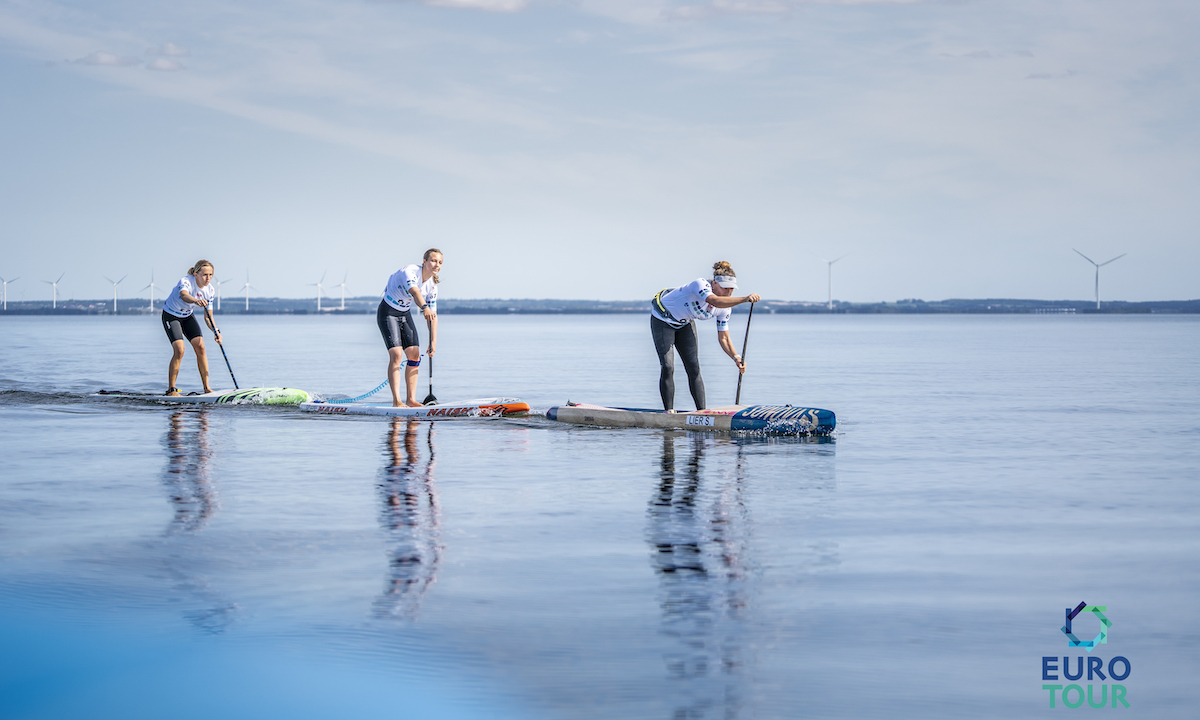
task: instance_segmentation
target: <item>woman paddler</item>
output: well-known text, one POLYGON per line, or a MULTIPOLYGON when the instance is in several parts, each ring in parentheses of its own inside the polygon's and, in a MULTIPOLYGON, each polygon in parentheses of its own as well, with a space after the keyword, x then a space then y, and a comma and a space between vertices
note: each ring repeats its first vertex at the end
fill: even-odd
POLYGON ((173 355, 169 365, 167 396, 180 396, 176 383, 186 345, 190 343, 194 349, 204 393, 212 392, 209 382, 208 366, 201 328, 194 315, 195 308, 205 309, 205 320, 218 344, 222 343, 220 335, 206 309, 215 297, 215 288, 212 284, 214 266, 206 260, 199 260, 176 285, 164 303, 161 319, 173 350, 173 355))
POLYGON ((436 353, 437 321, 436 306, 438 275, 443 263, 441 250, 432 247, 424 253, 422 264, 403 267, 390 277, 377 312, 377 323, 389 353, 388 375, 394 406, 421 407, 416 398, 416 388, 421 354, 417 329, 410 310, 414 306, 422 313, 429 327, 430 337, 426 355, 431 357, 436 353), (401 401, 399 375, 403 364, 407 400, 401 401))
POLYGON ((695 321, 716 318, 718 343, 744 374, 745 363, 736 351, 728 333, 728 322, 734 306, 748 302, 758 302, 761 298, 756 294, 740 297, 732 297, 737 285, 735 272, 728 262, 721 261, 714 264, 712 281, 701 278, 685 285, 660 291, 651 302, 651 330, 661 368, 659 386, 664 408, 667 412, 674 412, 674 349, 677 347, 688 377, 690 391, 698 411, 706 408, 705 390, 700 371, 698 352, 698 339, 695 321))

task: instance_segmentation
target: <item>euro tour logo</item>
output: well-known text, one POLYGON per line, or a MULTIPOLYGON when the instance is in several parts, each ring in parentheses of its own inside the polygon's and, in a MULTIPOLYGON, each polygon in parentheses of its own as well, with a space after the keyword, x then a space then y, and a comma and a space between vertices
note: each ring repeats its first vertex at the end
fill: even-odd
MULTIPOLYGON (((1041 689, 1049 691, 1049 707, 1056 708, 1056 695, 1067 708, 1079 708, 1086 701, 1091 708, 1102 708, 1108 706, 1111 693, 1111 708, 1117 708, 1119 704, 1127 709, 1130 705, 1126 698, 1126 686, 1104 681, 1123 681, 1129 676, 1131 669, 1129 660, 1122 656, 1113 656, 1106 665, 1101 657, 1090 655, 1097 647, 1108 643, 1109 631, 1113 624, 1105 615, 1108 606, 1091 605, 1081 602, 1073 609, 1065 608, 1065 625, 1059 630, 1068 637, 1068 648, 1084 648, 1089 655, 1086 660, 1087 686, 1086 693, 1080 684, 1043 684, 1041 689), (1082 613, 1091 613, 1100 622, 1100 632, 1091 640, 1081 640, 1074 634, 1073 623, 1082 613), (1094 680, 1100 680, 1098 698, 1094 680)), ((1084 675, 1085 656, 1062 656, 1062 673, 1065 680, 1080 681, 1084 675)), ((1059 680, 1058 656, 1042 657, 1042 680, 1059 680)))

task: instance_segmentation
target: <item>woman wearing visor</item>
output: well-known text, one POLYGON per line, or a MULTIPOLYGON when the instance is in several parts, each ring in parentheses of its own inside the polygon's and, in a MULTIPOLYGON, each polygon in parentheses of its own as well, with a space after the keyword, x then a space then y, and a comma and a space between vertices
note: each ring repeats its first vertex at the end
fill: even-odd
POLYGON ((758 302, 761 298, 756 294, 734 298, 733 293, 737 288, 736 274, 728 262, 722 261, 714 264, 712 281, 701 278, 681 286, 660 291, 653 299, 651 305, 651 330, 661 368, 659 386, 664 408, 667 412, 674 412, 674 349, 678 348, 681 359, 688 376, 689 388, 698 411, 706 408, 704 383, 700 373, 696 320, 716 319, 718 343, 744 374, 746 365, 735 349, 728 332, 728 324, 732 307, 747 302, 758 302))

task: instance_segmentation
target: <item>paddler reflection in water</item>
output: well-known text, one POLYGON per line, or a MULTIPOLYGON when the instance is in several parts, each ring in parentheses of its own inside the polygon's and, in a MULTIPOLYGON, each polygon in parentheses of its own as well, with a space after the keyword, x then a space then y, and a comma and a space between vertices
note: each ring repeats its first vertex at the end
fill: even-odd
MULTIPOLYGON (((195 353, 204 393, 211 392, 207 359, 201 328, 194 315, 195 308, 207 308, 215 296, 215 289, 212 283, 215 267, 207 260, 199 260, 176 285, 164 303, 161 321, 174 352, 169 365, 167 396, 180 396, 176 382, 187 342, 191 344, 195 353)), ((205 312, 205 320, 218 344, 222 343, 220 335, 207 312, 205 312)))
POLYGON ((388 377, 395 407, 419 407, 423 404, 416 400, 416 389, 421 355, 417 330, 410 311, 413 306, 422 312, 429 328, 430 336, 427 354, 430 358, 435 354, 437 334, 437 318, 436 307, 438 275, 443 263, 441 250, 432 247, 424 253, 422 264, 403 267, 390 277, 377 311, 377 323, 389 353, 388 377), (406 401, 401 401, 399 379, 402 364, 406 389, 406 401))
POLYGON ((738 288, 735 272, 728 262, 721 261, 714 264, 712 281, 701 278, 685 285, 660 291, 651 302, 651 330, 661 368, 659 386, 664 410, 674 413, 674 349, 678 348, 689 382, 689 388, 697 410, 706 409, 704 384, 700 371, 698 352, 698 340, 695 320, 716 319, 718 341, 722 349, 738 366, 740 372, 745 372, 745 363, 735 349, 728 332, 728 324, 732 307, 747 302, 754 303, 762 299, 756 294, 734 298, 733 291, 738 288))

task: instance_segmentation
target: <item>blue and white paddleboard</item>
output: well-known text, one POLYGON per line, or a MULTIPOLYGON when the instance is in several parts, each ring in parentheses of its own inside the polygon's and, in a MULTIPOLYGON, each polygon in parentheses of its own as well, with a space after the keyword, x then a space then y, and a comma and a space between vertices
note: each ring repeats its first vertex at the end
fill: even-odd
POLYGON ((546 413, 547 418, 557 421, 578 424, 614 427, 636 427, 669 428, 704 431, 753 431, 784 434, 815 435, 828 435, 836 426, 836 415, 828 410, 788 405, 729 406, 690 412, 669 413, 659 410, 609 407, 585 404, 568 403, 564 406, 551 407, 546 413))

